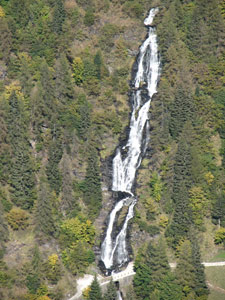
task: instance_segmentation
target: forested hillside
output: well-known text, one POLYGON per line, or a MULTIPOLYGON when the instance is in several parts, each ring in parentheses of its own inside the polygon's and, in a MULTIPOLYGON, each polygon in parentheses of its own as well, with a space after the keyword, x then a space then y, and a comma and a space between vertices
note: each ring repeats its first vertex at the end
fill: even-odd
MULTIPOLYGON (((19 0, 0 0, 0 300, 62 300, 76 290, 75 278, 87 272, 98 272, 98 253, 105 225, 102 215, 109 211, 111 197, 107 191, 111 181, 108 166, 116 147, 125 137, 129 119, 130 108, 128 98, 132 67, 140 45, 146 34, 143 21, 150 8, 158 6, 159 11, 154 21, 157 31, 161 63, 161 75, 157 93, 153 98, 150 111, 150 140, 147 152, 137 176, 136 190, 138 199, 130 230, 132 257, 135 261, 136 276, 125 299, 148 299, 165 300, 194 299, 203 300, 208 298, 209 291, 207 287, 202 260, 211 260, 220 250, 225 261, 225 168, 225 2, 221 0, 19 0), (178 262, 174 273, 169 268, 168 261, 178 262)), ((91 300, 98 299, 94 292, 96 281, 84 297, 91 300)), ((105 300, 116 298, 113 283, 105 296, 105 300)))

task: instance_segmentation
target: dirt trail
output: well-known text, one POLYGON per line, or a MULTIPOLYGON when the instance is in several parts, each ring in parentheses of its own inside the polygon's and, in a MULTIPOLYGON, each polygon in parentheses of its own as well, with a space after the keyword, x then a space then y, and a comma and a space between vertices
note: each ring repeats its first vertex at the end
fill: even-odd
POLYGON ((225 294, 225 290, 219 287, 215 286, 208 281, 207 280, 207 284, 209 288, 217 291, 223 294, 225 294))

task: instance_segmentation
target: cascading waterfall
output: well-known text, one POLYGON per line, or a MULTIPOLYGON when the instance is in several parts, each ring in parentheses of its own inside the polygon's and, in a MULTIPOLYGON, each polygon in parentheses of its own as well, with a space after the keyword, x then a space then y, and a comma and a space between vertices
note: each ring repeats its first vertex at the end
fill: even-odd
POLYGON ((155 28, 150 26, 152 23, 155 15, 158 11, 157 7, 150 10, 148 17, 144 20, 144 24, 148 27, 148 36, 141 46, 137 60, 138 68, 133 82, 132 99, 132 111, 130 123, 130 130, 128 140, 125 146, 119 147, 113 160, 113 166, 112 191, 127 192, 127 197, 117 202, 110 214, 106 235, 101 247, 101 259, 107 270, 112 270, 116 266, 121 266, 129 260, 126 242, 127 229, 129 220, 134 216, 134 207, 137 201, 135 196, 132 191, 137 170, 141 163, 141 161, 147 146, 149 134, 149 128, 148 115, 150 104, 152 97, 156 92, 160 69, 160 63, 158 53, 157 38, 155 28), (112 234, 116 223, 116 215, 125 205, 129 206, 128 211, 121 229, 114 239, 112 234), (146 98, 146 90, 147 92, 147 101, 146 98))

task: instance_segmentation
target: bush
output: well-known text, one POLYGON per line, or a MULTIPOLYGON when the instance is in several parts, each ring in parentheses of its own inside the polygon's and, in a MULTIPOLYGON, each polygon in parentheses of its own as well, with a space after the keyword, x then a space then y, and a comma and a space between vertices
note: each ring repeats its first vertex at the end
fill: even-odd
POLYGON ((120 33, 121 31, 120 27, 116 26, 118 25, 107 23, 109 24, 104 25, 101 31, 101 36, 99 42, 101 48, 105 50, 110 50, 110 48, 114 46, 114 42, 113 39, 115 36, 116 35, 120 33))
POLYGON ((225 243, 225 228, 222 227, 216 231, 214 239, 215 244, 218 244, 225 243))
POLYGON ((130 17, 134 17, 139 18, 143 15, 144 11, 144 6, 137 1, 128 1, 124 4, 123 9, 123 11, 127 13, 130 17))
POLYGON ((84 18, 84 24, 87 26, 92 26, 94 24, 95 20, 95 16, 93 11, 91 8, 87 10, 85 15, 84 18))
POLYGON ((7 215, 7 219, 10 226, 11 226, 13 230, 17 230, 21 229, 23 230, 28 227, 29 223, 29 217, 28 213, 24 210, 20 208, 16 207, 13 207, 7 215))

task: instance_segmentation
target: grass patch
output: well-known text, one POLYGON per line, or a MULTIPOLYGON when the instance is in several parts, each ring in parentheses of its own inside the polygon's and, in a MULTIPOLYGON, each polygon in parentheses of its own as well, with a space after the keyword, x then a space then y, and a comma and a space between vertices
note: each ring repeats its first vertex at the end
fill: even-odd
POLYGON ((210 290, 210 294, 208 298, 208 300, 223 300, 225 299, 225 295, 224 294, 214 290, 210 290))
POLYGON ((210 261, 215 262, 221 261, 225 261, 225 250, 224 249, 220 249, 222 250, 219 250, 217 254, 211 259, 210 260, 210 261))
MULTIPOLYGON (((209 281, 212 285, 225 289, 225 266, 220 266, 216 267, 206 267, 205 270, 207 281, 209 281)), ((223 294, 223 299, 225 299, 225 294, 223 294)))

